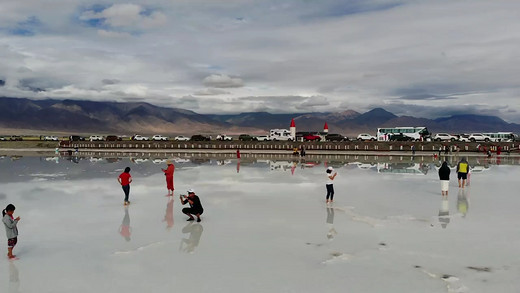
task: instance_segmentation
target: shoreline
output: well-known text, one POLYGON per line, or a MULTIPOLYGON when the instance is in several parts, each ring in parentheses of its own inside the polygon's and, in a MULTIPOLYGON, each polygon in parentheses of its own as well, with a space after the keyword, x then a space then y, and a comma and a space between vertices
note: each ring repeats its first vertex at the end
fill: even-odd
MULTIPOLYGON (((97 148, 87 149, 79 149, 78 153, 72 155, 87 156, 94 154, 99 155, 109 155, 120 154, 124 155, 139 154, 219 154, 236 155, 236 149, 142 149, 97 148)), ((398 150, 392 151, 345 150, 307 150, 306 154, 310 156, 317 155, 321 156, 328 155, 349 155, 370 156, 433 156, 439 153, 432 151, 416 151, 414 155, 409 151, 402 151, 398 150)), ((59 154, 56 154, 55 149, 47 148, 0 148, 0 155, 7 155, 44 156, 58 155, 65 156, 70 155, 67 153, 70 148, 66 148, 66 150, 60 149, 59 154)), ((293 157, 292 151, 280 149, 276 150, 262 149, 240 149, 240 154, 245 155, 262 154, 285 155, 293 157)), ((462 151, 464 152, 445 154, 441 152, 441 157, 460 157, 464 156, 469 157, 487 157, 486 153, 480 152, 462 151)), ((520 153, 516 152, 512 153, 503 152, 500 156, 493 152, 492 157, 500 157, 504 158, 511 157, 520 157, 520 153)))

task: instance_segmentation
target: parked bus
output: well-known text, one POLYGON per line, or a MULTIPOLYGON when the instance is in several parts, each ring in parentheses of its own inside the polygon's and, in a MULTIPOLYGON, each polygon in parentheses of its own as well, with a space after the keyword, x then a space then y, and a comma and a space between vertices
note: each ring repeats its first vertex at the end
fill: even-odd
POLYGON ((392 135, 399 134, 409 137, 417 141, 424 140, 430 137, 430 133, 426 127, 395 127, 391 128, 377 128, 377 141, 389 141, 392 135))
POLYGON ((510 132, 498 132, 496 133, 484 133, 484 135, 489 136, 491 141, 494 142, 512 142, 518 140, 518 138, 514 133, 510 132))

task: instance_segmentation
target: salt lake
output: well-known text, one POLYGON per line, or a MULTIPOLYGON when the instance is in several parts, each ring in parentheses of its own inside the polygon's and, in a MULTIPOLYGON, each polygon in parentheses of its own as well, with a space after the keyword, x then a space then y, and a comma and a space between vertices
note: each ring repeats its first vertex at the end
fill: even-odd
MULTIPOLYGON (((459 189, 452 169, 449 197, 441 197, 437 170, 440 161, 434 157, 382 156, 318 156, 305 159, 257 155, 240 160, 200 155, 175 156, 175 197, 169 199, 161 168, 165 167, 165 157, 141 156, 132 158, 102 157, 39 157, 3 156, 0 160, 0 208, 12 202, 16 207, 15 216, 21 216, 19 241, 14 251, 20 259, 7 261, 5 236, 0 237, 4 253, 0 261, 0 292, 161 292, 180 291, 219 292, 516 292, 520 289, 520 235, 518 231, 520 199, 519 194, 520 161, 518 157, 491 158, 469 157, 472 171, 468 188, 459 189), (178 196, 189 188, 195 189, 205 209, 201 223, 187 222, 178 196), (132 180, 129 208, 123 206, 123 193, 116 179, 126 166, 131 167, 132 180), (334 185, 336 192, 333 205, 325 204, 325 168, 332 165, 338 173, 334 185)), ((448 157, 453 168, 458 158, 448 157)))

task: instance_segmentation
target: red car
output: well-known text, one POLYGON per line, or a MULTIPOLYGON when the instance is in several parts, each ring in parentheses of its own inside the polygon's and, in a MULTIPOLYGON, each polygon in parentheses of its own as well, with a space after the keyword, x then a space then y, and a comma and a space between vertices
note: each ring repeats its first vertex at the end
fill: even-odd
POLYGON ((306 134, 308 135, 303 136, 303 139, 306 141, 321 141, 321 137, 317 135, 310 134, 306 134))

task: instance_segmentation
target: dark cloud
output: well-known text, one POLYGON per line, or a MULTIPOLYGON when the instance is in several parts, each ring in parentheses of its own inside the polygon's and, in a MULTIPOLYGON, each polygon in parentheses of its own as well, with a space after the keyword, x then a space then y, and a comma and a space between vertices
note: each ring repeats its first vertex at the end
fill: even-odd
POLYGON ((399 97, 399 99, 404 100, 453 100, 458 98, 456 98, 448 95, 444 96, 443 95, 423 94, 416 94, 418 95, 413 95, 403 96, 399 97))
POLYGON ((102 82, 104 85, 111 85, 120 83, 121 81, 117 79, 103 79, 102 82))
POLYGON ((5 80, 0 79, 0 87, 3 86, 5 86, 6 83, 5 80))

